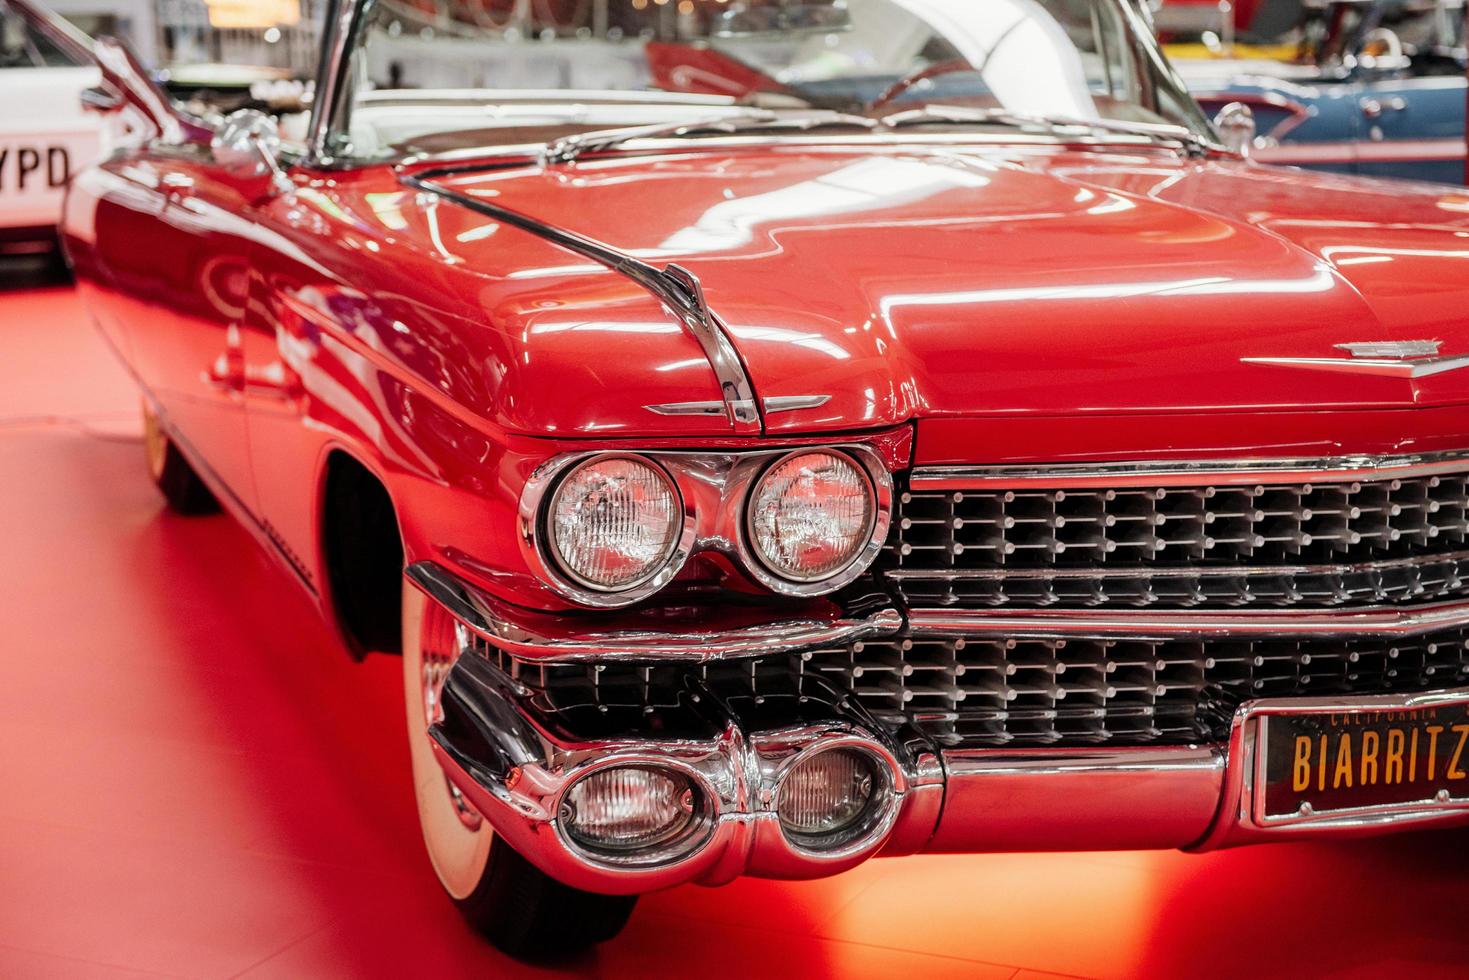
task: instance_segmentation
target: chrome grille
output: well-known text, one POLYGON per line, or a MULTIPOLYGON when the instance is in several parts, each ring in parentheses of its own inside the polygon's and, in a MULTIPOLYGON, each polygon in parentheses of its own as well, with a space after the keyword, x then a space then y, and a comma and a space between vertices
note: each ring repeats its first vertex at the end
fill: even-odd
POLYGON ((1319 607, 1423 601, 1469 594, 1469 474, 1343 483, 1093 489, 903 491, 880 570, 903 600, 916 607, 1135 607, 1190 608, 1258 606, 1319 607))
POLYGON ((871 712, 885 718, 907 717, 943 741, 973 745, 1164 744, 1225 740, 1235 708, 1250 698, 1390 693, 1453 686, 1469 679, 1469 631, 1460 629, 1404 641, 1253 638, 1156 640, 1108 639, 989 639, 926 636, 814 654, 805 667, 854 690, 871 712))
POLYGON ((943 744, 976 747, 1014 747, 1066 745, 1170 745, 1227 740, 1234 710, 1248 698, 1411 692, 1469 684, 1469 629, 1460 628, 1404 640, 1239 638, 1195 640, 1001 639, 949 636, 913 637, 802 654, 698 666, 668 664, 644 666, 623 663, 534 665, 481 648, 563 713, 588 712, 633 724, 649 713, 677 708, 687 693, 690 674, 725 697, 757 698, 818 679, 853 694, 865 709, 885 723, 911 722, 943 744))

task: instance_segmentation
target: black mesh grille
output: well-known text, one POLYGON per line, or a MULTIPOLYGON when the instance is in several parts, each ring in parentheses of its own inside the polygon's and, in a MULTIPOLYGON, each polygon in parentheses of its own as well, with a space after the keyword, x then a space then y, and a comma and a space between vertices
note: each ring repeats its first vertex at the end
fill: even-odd
POLYGON ((1391 693, 1454 686, 1469 678, 1469 631, 1461 630, 1404 640, 1255 638, 1186 640, 1078 639, 989 639, 926 636, 817 653, 804 666, 854 690, 869 710, 885 718, 907 717, 944 741, 975 745, 1128 744, 1175 744, 1226 739, 1234 710, 1248 698, 1391 693))
POLYGON ((928 636, 871 643, 818 652, 699 667, 614 664, 540 666, 501 660, 561 711, 588 710, 631 717, 677 706, 688 673, 729 696, 755 698, 817 677, 854 694, 865 709, 886 722, 910 721, 943 743, 981 747, 1072 745, 1161 745, 1224 741, 1234 709, 1250 698, 1411 692, 1469 684, 1469 630, 1458 629, 1422 637, 1390 641, 1373 639, 1015 640, 928 636))
POLYGON ((1423 601, 1469 594, 1469 475, 1454 475, 1343 484, 1063 490, 904 491, 881 566, 888 581, 910 605, 921 607, 1318 607, 1423 601))

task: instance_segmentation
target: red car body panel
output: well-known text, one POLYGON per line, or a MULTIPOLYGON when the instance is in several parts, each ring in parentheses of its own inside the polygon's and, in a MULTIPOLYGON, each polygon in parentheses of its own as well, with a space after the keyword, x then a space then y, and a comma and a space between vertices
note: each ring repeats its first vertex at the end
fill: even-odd
MULTIPOLYGON (((836 148, 772 146, 594 158, 569 167, 493 166, 434 178, 442 186, 600 241, 657 265, 676 262, 694 271, 738 347, 759 397, 831 394, 820 408, 769 415, 764 439, 816 440, 853 432, 877 440, 890 465, 1195 457, 1259 457, 1460 448, 1469 443, 1469 373, 1405 379, 1244 363, 1242 357, 1333 357, 1340 342, 1436 338, 1448 354, 1469 353, 1469 199, 1458 193, 1309 175, 1226 160, 1182 161, 1171 152, 1090 152, 997 145, 836 148)), ((319 494, 328 455, 344 450, 382 477, 395 500, 410 561, 432 558, 493 593, 541 609, 568 607, 526 568, 513 532, 520 490, 533 469, 562 452, 594 446, 744 446, 721 416, 660 416, 646 406, 719 398, 719 388, 700 347, 657 298, 623 275, 528 232, 403 185, 392 167, 292 175, 295 191, 256 201, 200 154, 154 151, 118 157, 78 178, 67 205, 65 242, 99 322, 216 485, 325 604, 319 494)))

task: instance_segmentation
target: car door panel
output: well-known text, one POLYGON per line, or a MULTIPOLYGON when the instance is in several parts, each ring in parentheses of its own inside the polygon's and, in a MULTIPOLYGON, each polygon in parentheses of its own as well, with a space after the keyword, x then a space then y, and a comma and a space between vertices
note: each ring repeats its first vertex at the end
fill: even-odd
POLYGON ((1437 77, 1388 79, 1364 85, 1358 102, 1363 134, 1359 148, 1359 173, 1371 176, 1386 176, 1458 184, 1465 183, 1465 139, 1466 83, 1464 77, 1437 77))
POLYGON ((245 510, 254 512, 254 499, 243 398, 243 365, 239 335, 247 284, 248 207, 237 191, 206 162, 183 155, 154 154, 113 171, 126 187, 115 186, 97 201, 97 224, 130 229, 129 234, 99 232, 95 263, 119 285, 119 302, 127 306, 115 319, 129 324, 127 342, 134 371, 160 406, 173 430, 245 510))

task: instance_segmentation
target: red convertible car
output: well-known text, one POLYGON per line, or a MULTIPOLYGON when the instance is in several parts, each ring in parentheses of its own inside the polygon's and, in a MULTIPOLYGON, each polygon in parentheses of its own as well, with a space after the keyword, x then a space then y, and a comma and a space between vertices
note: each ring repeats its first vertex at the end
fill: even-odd
POLYGON ((433 867, 464 914, 502 948, 527 957, 565 952, 615 935, 639 893, 687 882, 832 875, 878 855, 994 850, 1215 847, 1457 824, 1469 817, 1469 203, 1462 192, 1260 167, 1232 150, 1249 124, 1238 111, 1211 125, 1160 54, 1137 0, 869 0, 696 4, 658 44, 660 78, 675 40, 696 75, 711 55, 780 83, 727 96, 659 88, 644 50, 662 8, 620 3, 594 36, 405 29, 398 6, 333 0, 311 118, 183 116, 114 42, 96 46, 106 81, 87 101, 147 135, 76 178, 65 207, 64 242, 93 316, 143 387, 149 467, 173 508, 233 512, 317 602, 354 655, 402 655, 416 794, 433 867), (536 69, 526 51, 575 47, 557 87, 505 88, 536 69))

